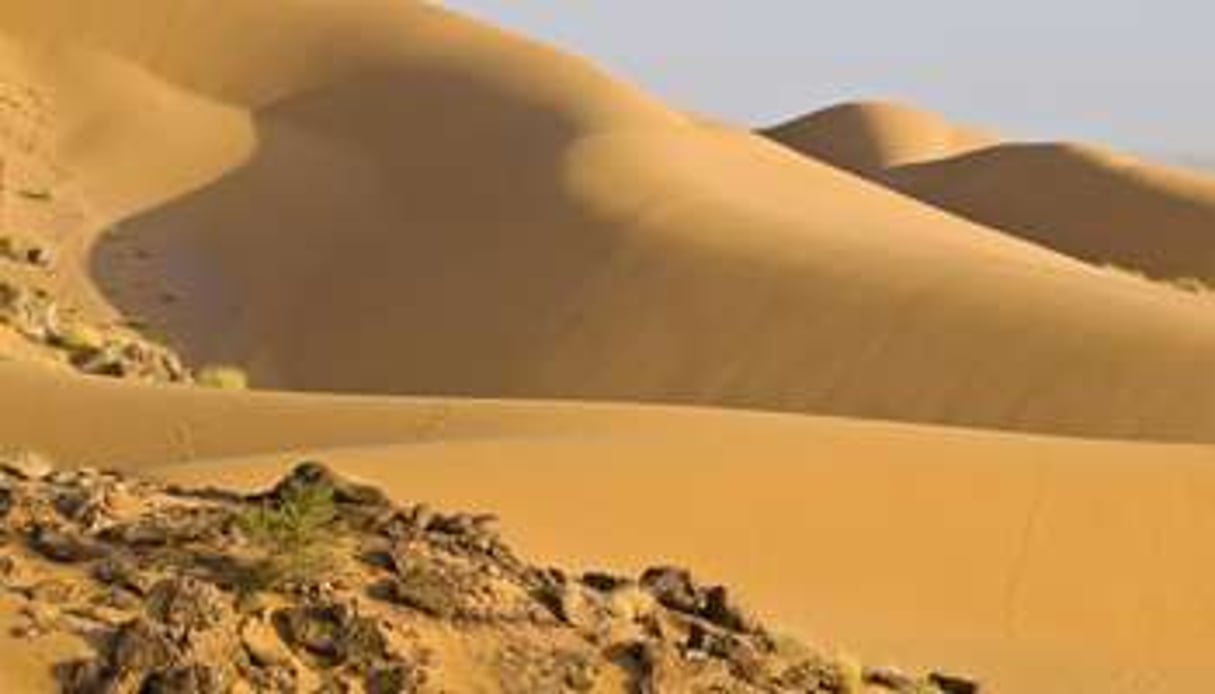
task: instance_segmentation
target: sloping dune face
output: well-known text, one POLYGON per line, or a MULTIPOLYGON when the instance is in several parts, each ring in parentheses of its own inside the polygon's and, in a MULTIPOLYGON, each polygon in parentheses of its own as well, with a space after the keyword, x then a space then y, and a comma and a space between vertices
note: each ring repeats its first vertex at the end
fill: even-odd
POLYGON ((935 116, 903 107, 851 103, 826 110, 764 131, 765 135, 793 149, 852 172, 980 224, 1009 233, 1089 262, 1116 265, 1162 279, 1215 282, 1215 178, 1147 163, 1086 146, 1067 144, 1026 144, 985 142, 935 116))
MULTIPOLYGON (((183 196, 181 183, 159 189, 155 173, 140 183, 149 211, 130 218, 95 252, 95 275, 122 309, 161 324, 198 361, 234 361, 250 366, 257 384, 292 389, 517 397, 594 398, 735 406, 1110 436, 1197 440, 1215 435, 1215 394, 1210 387, 1215 335, 1205 303, 1103 273, 872 186, 745 133, 696 125, 583 63, 429 6, 385 2, 171 3, 126 1, 88 5, 60 1, 0 10, 0 23, 40 47, 84 36, 88 47, 163 83, 164 93, 191 94, 203 142, 223 142, 229 154, 213 158, 214 181, 183 196), (251 113, 255 143, 245 147, 242 122, 231 109, 251 113), (165 286, 182 300, 158 303, 165 286)), ((186 142, 178 148, 122 148, 165 169, 200 166, 186 142)), ((111 107, 100 89, 67 135, 87 132, 111 107)), ((79 140, 78 162, 95 173, 107 165, 100 138, 79 140)), ((167 122, 140 126, 156 137, 183 135, 167 122)))

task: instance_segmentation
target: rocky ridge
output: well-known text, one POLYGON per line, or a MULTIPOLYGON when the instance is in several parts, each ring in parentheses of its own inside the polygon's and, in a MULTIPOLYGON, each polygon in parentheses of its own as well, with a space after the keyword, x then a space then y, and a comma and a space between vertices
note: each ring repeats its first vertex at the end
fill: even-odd
POLYGON ((303 463, 272 489, 256 495, 182 488, 99 470, 58 470, 36 454, 11 451, 0 455, 0 593, 21 605, 17 635, 33 642, 49 634, 74 634, 90 645, 93 656, 57 665, 57 678, 66 693, 207 692, 751 692, 968 694, 979 690, 972 680, 938 674, 918 678, 893 669, 864 667, 779 637, 744 609, 726 587, 704 584, 682 568, 657 566, 635 577, 603 573, 578 574, 528 563, 504 544, 492 515, 437 512, 424 505, 395 503, 377 489, 345 480, 317 463, 303 463))

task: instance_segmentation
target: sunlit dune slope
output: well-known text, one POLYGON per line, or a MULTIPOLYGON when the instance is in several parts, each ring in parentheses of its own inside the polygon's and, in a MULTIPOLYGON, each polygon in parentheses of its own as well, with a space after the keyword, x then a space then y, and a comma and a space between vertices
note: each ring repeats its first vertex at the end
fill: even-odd
POLYGON ((764 131, 768 136, 802 153, 851 171, 947 211, 1092 263, 1116 265, 1162 279, 1215 282, 1215 178, 1194 172, 1164 167, 1083 145, 1053 144, 981 143, 939 117, 900 107, 853 104, 834 108, 764 131))

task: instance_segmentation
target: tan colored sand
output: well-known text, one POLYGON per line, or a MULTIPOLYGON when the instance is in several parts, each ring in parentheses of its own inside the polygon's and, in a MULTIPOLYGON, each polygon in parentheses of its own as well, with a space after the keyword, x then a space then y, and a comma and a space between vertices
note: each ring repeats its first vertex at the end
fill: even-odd
POLYGON ((854 102, 837 105, 763 130, 763 134, 790 147, 841 168, 864 175, 872 175, 893 167, 946 158, 998 145, 997 135, 953 124, 937 114, 892 102, 854 102))
MULTIPOLYGON (((802 635, 865 655, 870 661, 936 665, 981 674, 994 691, 1135 693, 1199 691, 1212 674, 1208 652, 1212 637, 1209 538, 1214 520, 1207 502, 1215 484, 1211 449, 1104 445, 807 420, 795 428, 756 426, 752 436, 713 435, 711 426, 701 436, 488 442, 327 454, 345 470, 386 484, 403 497, 500 511, 526 549, 560 562, 599 562, 632 569, 658 552, 737 586, 757 605, 802 635)), ((226 484, 265 482, 290 461, 275 456, 259 461, 242 459, 161 470, 172 480, 226 484)))
POLYGON ((1091 263, 1115 265, 1166 280, 1197 279, 1209 283, 1215 279, 1215 178, 1204 174, 1157 165, 1088 145, 1044 143, 1002 143, 972 139, 968 132, 936 116, 901 107, 855 104, 841 106, 765 131, 767 135, 794 149, 991 228, 996 228, 1091 263))
POLYGON ((0 371, 7 393, 20 392, 42 417, 5 422, 0 438, 46 448, 68 460, 146 470, 184 482, 222 485, 263 483, 291 463, 316 455, 345 471, 383 483, 401 498, 500 513, 523 549, 570 565, 606 564, 626 569, 661 556, 740 587, 753 603, 794 632, 875 660, 974 671, 1003 691, 1080 692, 1185 692, 1212 676, 1205 654, 1210 638, 1211 564, 1206 542, 1211 530, 1211 448, 1089 442, 724 411, 504 402, 423 401, 216 393, 0 371))

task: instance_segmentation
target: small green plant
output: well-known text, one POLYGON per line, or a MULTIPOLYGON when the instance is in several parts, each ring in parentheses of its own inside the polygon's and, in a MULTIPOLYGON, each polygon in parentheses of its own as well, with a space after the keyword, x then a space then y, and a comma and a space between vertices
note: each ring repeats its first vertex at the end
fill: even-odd
POLYGON ((67 321, 58 327, 53 336, 53 340, 55 344, 70 352, 77 353, 92 353, 101 351, 107 346, 107 338, 101 330, 78 321, 67 321))
POLYGON ((1212 291, 1212 287, 1202 280, 1194 277, 1180 277, 1169 280, 1169 283, 1178 289, 1195 294, 1202 295, 1211 295, 1212 291))
POLYGON ((276 494, 276 498, 264 502, 258 507, 244 511, 237 518, 237 527, 256 547, 260 555, 249 568, 248 575, 243 578, 241 587, 250 592, 279 587, 285 584, 301 582, 332 569, 331 542, 333 538, 333 526, 337 516, 333 487, 321 484, 311 484, 295 481, 287 485, 276 494))
POLYGON ((854 657, 847 654, 839 654, 836 659, 836 667, 840 680, 840 693, 845 694, 864 694, 866 687, 864 677, 864 666, 854 657))
POLYGON ((245 372, 237 367, 218 365, 211 365, 202 367, 197 373, 195 379, 198 384, 204 387, 233 391, 246 390, 248 386, 248 378, 245 372))

